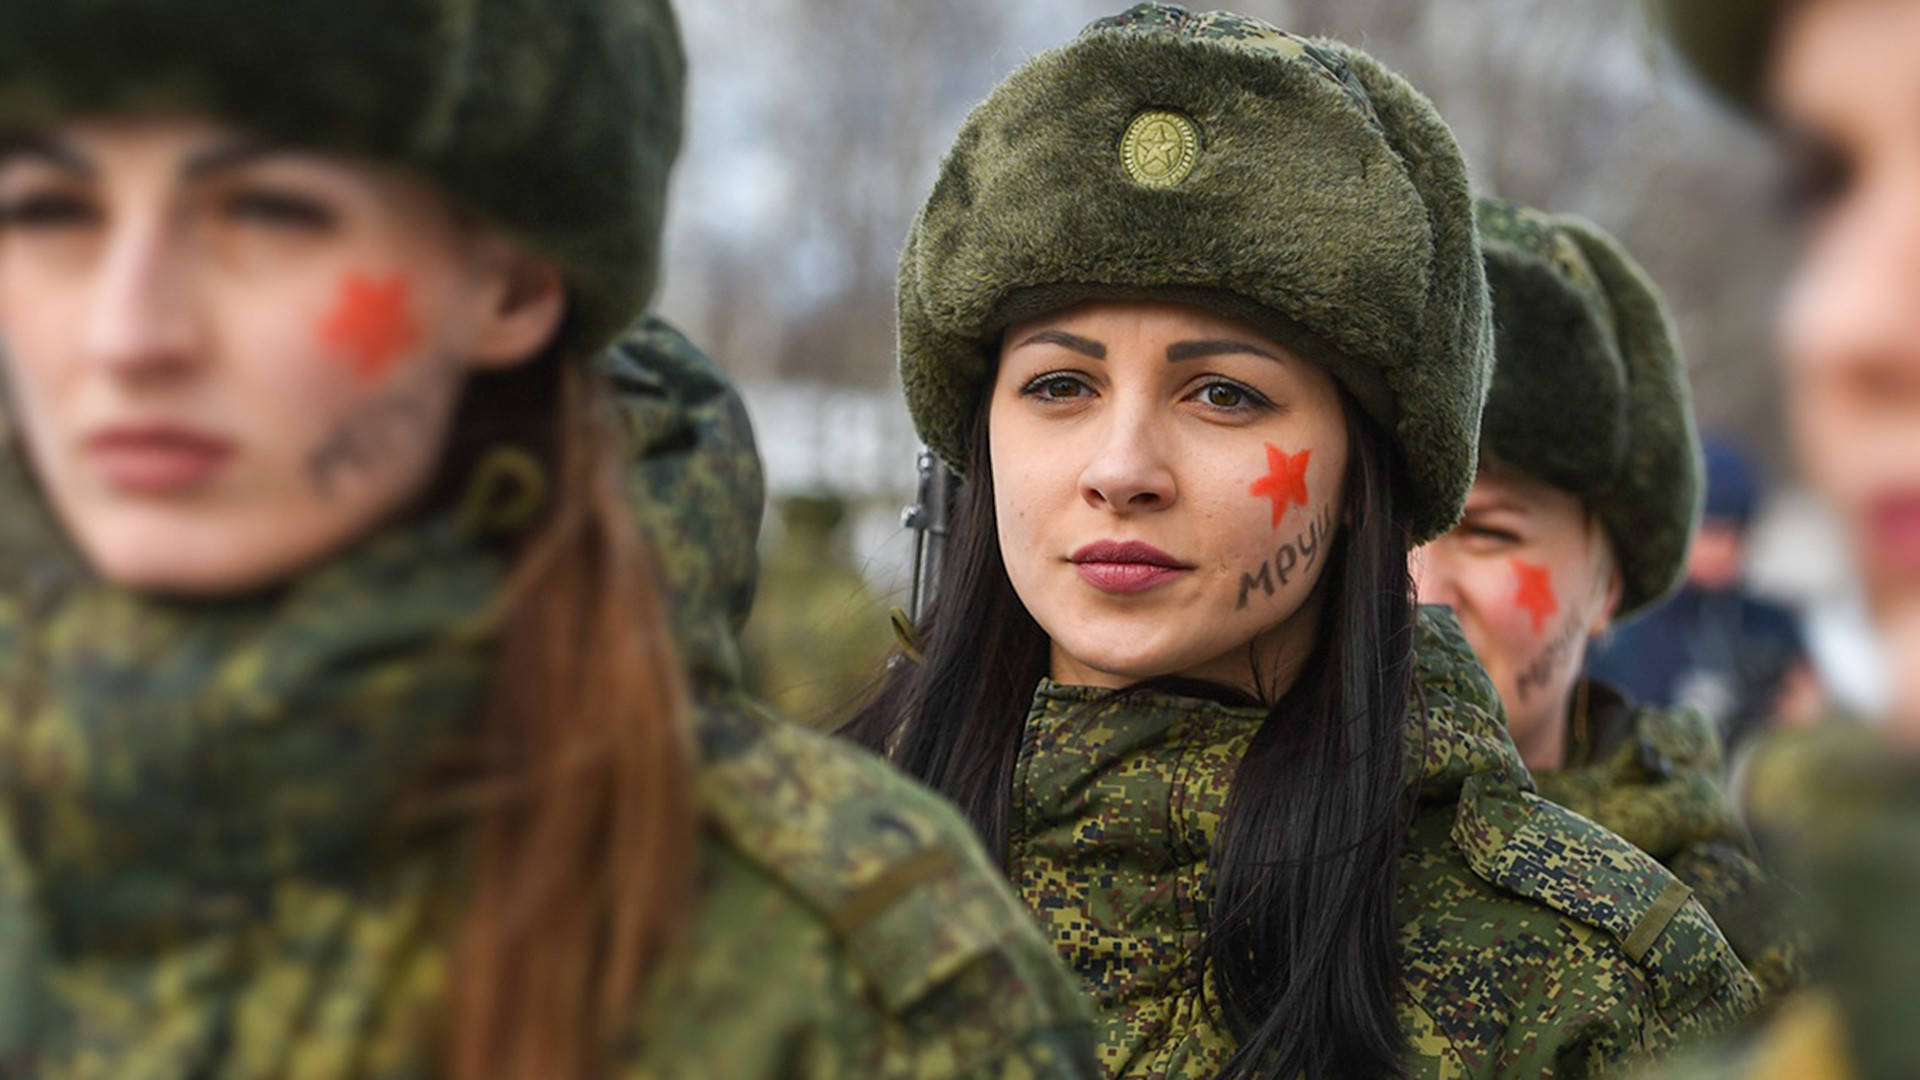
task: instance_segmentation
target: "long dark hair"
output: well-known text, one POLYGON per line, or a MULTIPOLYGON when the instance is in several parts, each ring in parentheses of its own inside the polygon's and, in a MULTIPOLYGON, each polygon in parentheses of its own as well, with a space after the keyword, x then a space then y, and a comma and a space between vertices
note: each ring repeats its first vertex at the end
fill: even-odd
MULTIPOLYGON (((1405 1039, 1394 1009, 1402 987, 1394 913, 1396 866, 1412 804, 1403 782, 1402 734, 1411 698, 1414 603, 1406 559, 1411 536, 1410 514, 1391 440, 1342 390, 1350 447, 1342 528, 1319 584, 1322 624, 1311 656, 1291 688, 1275 702, 1238 767, 1213 850, 1211 920, 1204 948, 1221 993, 1224 1016, 1240 1043, 1222 1078, 1398 1076, 1405 1039)), ((923 662, 897 661, 842 734, 889 756, 897 766, 959 804, 992 851, 1007 854, 1012 778, 1032 695, 1049 668, 1049 640, 1013 592, 998 545, 984 399, 975 414, 968 478, 956 510, 934 602, 920 627, 923 662)))

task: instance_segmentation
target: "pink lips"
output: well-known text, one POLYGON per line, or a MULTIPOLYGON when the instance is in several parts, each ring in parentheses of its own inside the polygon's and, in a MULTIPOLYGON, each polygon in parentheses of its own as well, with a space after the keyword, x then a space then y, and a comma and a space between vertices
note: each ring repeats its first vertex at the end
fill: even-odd
POLYGON ((1152 546, 1141 542, 1098 541, 1076 550, 1069 558, 1084 581, 1102 591, 1119 594, 1139 593, 1152 589, 1189 571, 1191 566, 1152 546))
POLYGON ((1877 561, 1892 569, 1908 573, 1920 572, 1920 492, 1888 493, 1874 500, 1869 509, 1869 535, 1877 561))
POLYGON ((228 440, 183 428, 157 425, 113 427, 101 430, 83 443, 87 454, 102 471, 109 485, 123 493, 146 495, 180 494, 206 482, 234 456, 236 447, 228 440))

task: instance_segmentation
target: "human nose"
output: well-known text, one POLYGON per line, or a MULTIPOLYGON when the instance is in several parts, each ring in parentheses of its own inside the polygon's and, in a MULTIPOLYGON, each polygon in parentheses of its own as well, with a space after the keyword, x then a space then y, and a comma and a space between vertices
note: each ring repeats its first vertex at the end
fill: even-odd
POLYGON ((186 280, 187 270, 164 213, 129 212, 116 221, 107 239, 83 330, 83 348, 89 361, 122 379, 141 383, 176 378, 194 368, 198 338, 186 280))
POLYGON ((1783 316, 1782 336, 1791 370, 1802 376, 1838 377, 1841 384, 1874 388, 1883 406, 1896 397, 1912 401, 1920 387, 1920 191, 1913 185, 1881 184, 1867 205, 1851 215, 1808 262, 1793 285, 1783 316))
POLYGON ((1123 514, 1164 509, 1173 503, 1178 493, 1175 478, 1163 449, 1152 409, 1143 403, 1122 403, 1110 412, 1110 418, 1094 454, 1080 476, 1081 494, 1090 506, 1123 514))

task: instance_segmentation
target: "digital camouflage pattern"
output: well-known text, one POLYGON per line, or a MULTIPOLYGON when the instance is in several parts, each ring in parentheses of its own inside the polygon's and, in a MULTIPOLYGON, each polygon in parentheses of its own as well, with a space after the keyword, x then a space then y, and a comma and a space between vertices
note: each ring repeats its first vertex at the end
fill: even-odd
POLYGON ((1570 730, 1564 769, 1532 772, 1540 795, 1608 828, 1653 857, 1689 885, 1769 997, 1791 990, 1801 980, 1809 940, 1792 893, 1758 864, 1752 843, 1720 781, 1724 771, 1718 733, 1706 716, 1690 708, 1662 709, 1634 705, 1607 685, 1589 680, 1575 695, 1588 701, 1586 711, 1570 730))
MULTIPOLYGON (((1422 608, 1417 653, 1420 704, 1407 728, 1408 776, 1418 787, 1419 811, 1399 867, 1402 950, 1407 992, 1399 1011, 1412 1045, 1406 1068, 1411 1077, 1584 1077, 1725 1025, 1755 1007, 1757 989, 1697 902, 1657 863, 1611 834, 1533 795, 1492 687, 1447 611, 1422 608)), ((1014 781, 1010 871, 1017 889, 1094 997, 1102 1065, 1110 1075, 1143 1078, 1212 1077, 1234 1046, 1202 951, 1209 894, 1208 858, 1234 768, 1265 716, 1264 711, 1157 693, 1123 695, 1047 682, 1036 693, 1014 781)))
POLYGON ((949 806, 863 751, 772 719, 740 690, 737 633, 751 606, 756 569, 755 544, 764 499, 761 468, 744 407, 722 370, 671 327, 650 317, 613 357, 629 432, 643 459, 628 476, 639 518, 671 583, 672 620, 688 657, 700 703, 701 799, 716 837, 712 860, 739 866, 740 882, 711 890, 701 918, 715 929, 692 943, 661 988, 644 1031, 670 1032, 683 1062, 663 1075, 959 1076, 1080 1077, 1093 1075, 1086 1002, 974 841, 971 829, 949 806))
POLYGON ((737 636, 752 607, 758 572, 757 546, 766 496, 760 458, 745 405, 721 368, 668 323, 650 314, 600 360, 611 381, 634 459, 625 476, 629 497, 665 580, 671 583, 671 612, 677 642, 700 691, 724 689, 740 682, 737 636))
MULTIPOLYGON (((439 1010, 448 978, 443 945, 459 915, 461 864, 457 822, 403 813, 423 769, 456 745, 486 681, 501 560, 455 525, 435 519, 398 527, 264 597, 217 604, 164 603, 77 581, 55 590, 0 590, 0 1076, 424 1080, 436 1074, 439 1010)), ((1086 1004, 953 811, 873 758, 769 719, 719 677, 726 654, 696 652, 698 798, 705 822, 698 857, 698 904, 615 1056, 615 1076, 1092 1077, 1086 1004)), ((730 626, 751 596, 751 537, 729 531, 757 516, 758 487, 731 482, 758 473, 737 401, 707 360, 661 325, 650 325, 614 358, 636 447, 634 496, 712 494, 700 505, 636 506, 651 535, 689 540, 661 560, 692 585, 674 598, 676 627, 730 626), (699 546, 715 561, 692 565, 699 546)))
POLYGON ((1746 765, 1741 804, 1760 850, 1803 893, 1817 945, 1809 968, 1809 986, 1788 999, 1765 1025, 1700 1056, 1650 1071, 1648 1075, 1679 1080, 1889 1080, 1911 1076, 1920 1054, 1920 932, 1916 932, 1916 896, 1920 896, 1920 759, 1880 731, 1846 719, 1834 719, 1812 730, 1780 730, 1759 737, 1746 765))

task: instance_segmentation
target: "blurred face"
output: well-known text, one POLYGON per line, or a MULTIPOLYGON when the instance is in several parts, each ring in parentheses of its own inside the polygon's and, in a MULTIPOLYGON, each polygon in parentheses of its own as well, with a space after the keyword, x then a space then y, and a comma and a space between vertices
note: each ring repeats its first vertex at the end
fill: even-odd
POLYGON ((1744 573, 1745 537, 1743 528, 1738 522, 1709 518, 1702 522, 1688 551, 1687 579, 1690 584, 1701 589, 1716 591, 1731 589, 1740 584, 1744 573))
POLYGON ((494 235, 458 226, 436 192, 381 166, 270 146, 200 119, 171 118, 72 124, 8 143, 0 152, 0 323, 9 389, 36 474, 64 525, 94 568, 110 582, 186 594, 228 592, 274 582, 365 533, 421 493, 437 464, 461 384, 471 370, 520 362, 538 353, 559 323, 565 296, 558 272, 494 235))
POLYGON ((1920 62, 1920 4, 1879 0, 1819 0, 1794 6, 1782 23, 1769 84, 1792 169, 1805 244, 1785 307, 1782 334, 1789 409, 1803 469, 1848 525, 1869 590, 1882 614, 1920 608, 1920 62))
POLYGON ((1341 522, 1342 486, 1348 452, 1344 410, 1331 376, 1242 323, 1179 304, 1101 302, 1081 305, 1011 328, 1004 337, 990 404, 990 453, 1000 542, 1013 588, 1052 641, 1055 679, 1113 688, 1160 676, 1180 675, 1275 693, 1285 688, 1311 648, 1319 607, 1309 601, 1341 522))
POLYGON ((1411 560, 1420 602, 1452 607, 1471 646, 1501 694, 1514 740, 1530 768, 1555 769, 1563 764, 1567 707, 1582 669, 1584 644, 1607 625, 1621 595, 1607 543, 1579 499, 1563 490, 1506 469, 1482 468, 1470 492, 1462 521, 1447 534, 1415 551, 1411 560))

